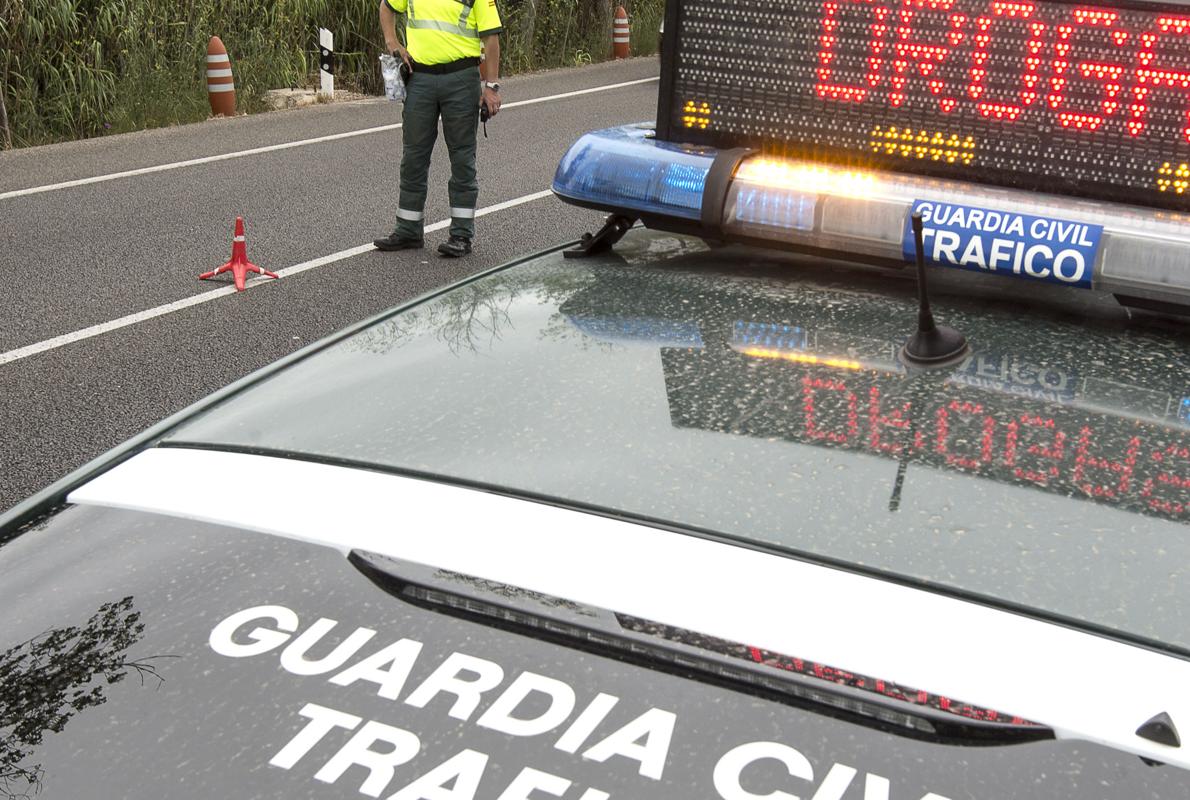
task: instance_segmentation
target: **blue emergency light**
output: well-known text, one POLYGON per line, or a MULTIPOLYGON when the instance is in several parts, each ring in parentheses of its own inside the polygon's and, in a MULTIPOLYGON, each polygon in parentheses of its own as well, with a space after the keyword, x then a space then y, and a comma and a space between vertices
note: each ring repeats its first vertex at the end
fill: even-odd
POLYGON ((681 146, 652 139, 652 125, 631 125, 587 134, 577 141, 559 163, 552 190, 568 202, 601 209, 620 208, 642 214, 655 214, 691 220, 699 220, 706 177, 713 163, 716 151, 710 148, 681 146))

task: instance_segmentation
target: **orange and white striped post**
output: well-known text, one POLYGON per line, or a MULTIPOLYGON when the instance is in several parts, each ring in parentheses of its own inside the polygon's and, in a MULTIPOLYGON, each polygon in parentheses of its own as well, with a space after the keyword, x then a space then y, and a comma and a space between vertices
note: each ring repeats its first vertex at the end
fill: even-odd
POLYGON ((236 107, 234 80, 227 51, 219 37, 213 35, 208 44, 206 60, 206 71, 209 100, 213 115, 234 116, 236 107))
POLYGON ((615 11, 613 23, 613 54, 616 59, 628 58, 630 54, 630 33, 629 22, 626 10, 622 6, 618 6, 615 11))

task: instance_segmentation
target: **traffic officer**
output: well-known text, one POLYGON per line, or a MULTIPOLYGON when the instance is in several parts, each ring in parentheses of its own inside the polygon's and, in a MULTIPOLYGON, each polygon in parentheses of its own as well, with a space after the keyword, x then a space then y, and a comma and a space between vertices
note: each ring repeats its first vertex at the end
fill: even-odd
POLYGON ((448 187, 451 213, 450 239, 437 247, 443 256, 458 257, 471 252, 478 187, 476 171, 477 128, 481 101, 493 117, 499 110, 499 34, 502 28, 495 0, 381 0, 379 15, 387 50, 411 68, 403 114, 403 147, 396 229, 386 238, 374 240, 376 248, 388 251, 422 247, 427 178, 440 117, 450 159, 451 175, 448 187), (396 34, 396 13, 404 13, 407 48, 402 46, 396 34))

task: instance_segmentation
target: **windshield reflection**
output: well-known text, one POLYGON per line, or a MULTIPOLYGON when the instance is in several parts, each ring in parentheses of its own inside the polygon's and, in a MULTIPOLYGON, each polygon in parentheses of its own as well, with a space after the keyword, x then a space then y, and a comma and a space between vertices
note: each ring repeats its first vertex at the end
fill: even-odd
MULTIPOLYGON (((530 281, 525 274, 513 272, 503 274, 500 280, 465 284, 435 299, 367 328, 345 341, 341 346, 350 351, 383 355, 426 334, 445 344, 451 353, 475 353, 493 348, 513 326, 510 308, 527 293, 532 293, 540 303, 558 304, 592 281, 584 271, 554 273, 550 281, 530 281)), ((565 338, 573 331, 561 323, 544 334, 552 338, 565 338)))
POLYGON ((1145 341, 1145 358, 1135 363, 1121 356, 1136 348, 1115 332, 1077 331, 1080 352, 1120 350, 1110 361, 1066 358, 1076 340, 1046 324, 1050 340, 1022 353, 1010 346, 1024 326, 971 312, 958 313, 974 345, 970 356, 953 368, 935 372, 909 371, 898 356, 906 333, 894 327, 881 336, 872 321, 899 318, 877 311, 881 298, 849 297, 803 284, 785 297, 768 299, 755 292, 733 295, 729 281, 712 302, 700 303, 685 297, 680 318, 658 317, 657 311, 673 305, 675 293, 653 278, 637 282, 628 270, 609 274, 561 307, 573 327, 607 342, 651 344, 659 348, 671 423, 676 428, 695 429, 862 452, 900 462, 890 488, 889 510, 896 512, 908 465, 921 464, 1184 522, 1190 497, 1190 398, 1185 394, 1190 378, 1179 353, 1164 353, 1145 341), (652 315, 631 316, 632 308, 651 309, 652 315), (1167 367, 1159 373, 1145 367, 1154 361, 1167 367))

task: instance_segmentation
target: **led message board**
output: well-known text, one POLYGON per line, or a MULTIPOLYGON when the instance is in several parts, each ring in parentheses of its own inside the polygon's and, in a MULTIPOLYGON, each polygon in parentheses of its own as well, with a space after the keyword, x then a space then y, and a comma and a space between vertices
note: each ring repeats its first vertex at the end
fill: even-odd
POLYGON ((718 146, 752 146, 774 153, 1190 211, 1190 7, 1169 5, 1106 6, 1020 0, 670 0, 657 130, 660 139, 718 146))

